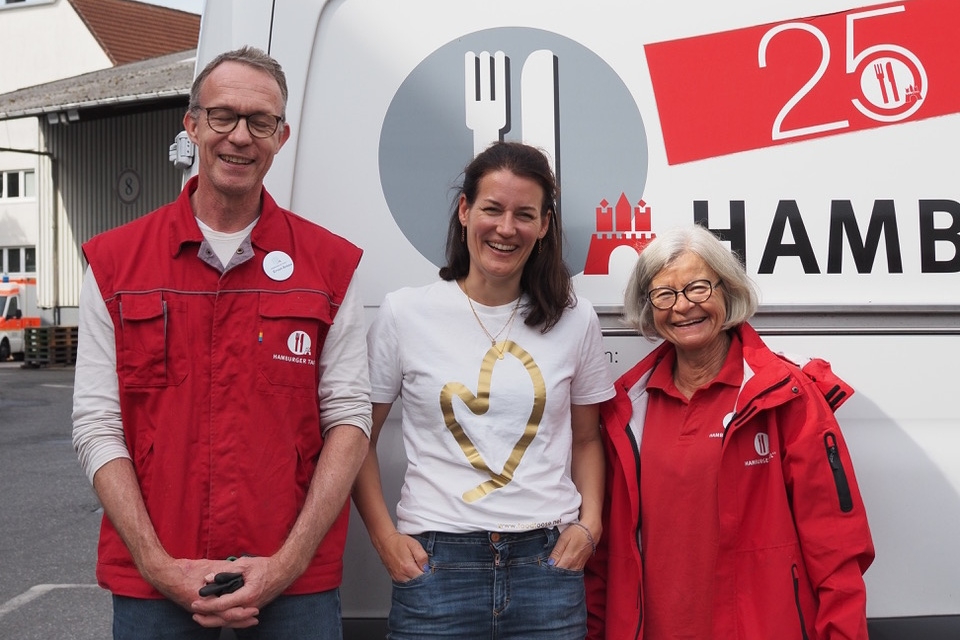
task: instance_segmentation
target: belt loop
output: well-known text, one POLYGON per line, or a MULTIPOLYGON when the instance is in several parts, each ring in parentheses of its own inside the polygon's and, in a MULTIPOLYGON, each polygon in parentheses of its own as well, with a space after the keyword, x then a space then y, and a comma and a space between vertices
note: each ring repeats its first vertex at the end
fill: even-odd
POLYGON ((426 544, 424 545, 424 549, 428 555, 432 556, 434 547, 436 542, 437 531, 430 531, 423 534, 426 538, 426 544))
POLYGON ((556 543, 559 538, 560 532, 558 526, 553 526, 555 527, 545 528, 542 530, 545 534, 548 546, 552 548, 556 543))

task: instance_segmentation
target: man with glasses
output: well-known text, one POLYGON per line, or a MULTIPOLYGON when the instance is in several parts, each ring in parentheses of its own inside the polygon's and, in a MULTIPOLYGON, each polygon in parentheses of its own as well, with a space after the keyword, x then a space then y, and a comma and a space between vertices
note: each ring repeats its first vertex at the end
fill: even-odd
POLYGON ((98 582, 114 595, 114 638, 219 638, 220 627, 243 629, 255 625, 259 638, 341 638, 339 593, 351 485, 369 447, 370 413, 364 323, 353 277, 362 252, 347 241, 279 207, 263 187, 263 179, 291 132, 284 118, 288 89, 279 63, 261 51, 246 47, 217 56, 195 79, 183 125, 200 152, 198 171, 175 202, 87 242, 83 248, 89 265, 82 288, 73 421, 75 448, 104 508, 97 569, 98 582))

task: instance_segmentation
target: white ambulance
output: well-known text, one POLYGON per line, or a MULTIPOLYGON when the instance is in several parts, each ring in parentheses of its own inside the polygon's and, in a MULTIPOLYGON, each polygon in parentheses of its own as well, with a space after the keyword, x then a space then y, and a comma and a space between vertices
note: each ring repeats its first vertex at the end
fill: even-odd
MULTIPOLYGON (((638 250, 661 229, 697 221, 713 229, 740 254, 763 293, 755 325, 777 351, 825 358, 858 393, 837 412, 850 447, 876 544, 877 559, 866 575, 871 638, 933 640, 960 637, 960 408, 960 189, 956 148, 960 140, 960 49, 956 45, 960 6, 956 0, 908 0, 890 3, 838 0, 739 1, 543 0, 403 0, 207 0, 201 24, 197 69, 221 52, 247 43, 266 50, 283 64, 291 92, 286 114, 293 135, 267 175, 266 186, 278 202, 348 238, 366 250, 358 273, 370 317, 389 290, 435 281, 442 259, 452 187, 473 153, 494 139, 523 140, 548 151, 560 180, 568 259, 579 294, 592 302, 602 318, 610 367, 619 375, 652 347, 618 323, 624 287, 638 250)), ((341 594, 348 637, 382 637, 391 585, 358 517, 353 518, 341 594)), ((404 461, 396 414, 379 441, 388 502, 397 502, 404 461)))
POLYGON ((25 328, 40 326, 41 320, 36 310, 36 284, 34 279, 12 279, 4 275, 0 280, 0 363, 12 357, 17 360, 24 360, 26 343, 25 328))

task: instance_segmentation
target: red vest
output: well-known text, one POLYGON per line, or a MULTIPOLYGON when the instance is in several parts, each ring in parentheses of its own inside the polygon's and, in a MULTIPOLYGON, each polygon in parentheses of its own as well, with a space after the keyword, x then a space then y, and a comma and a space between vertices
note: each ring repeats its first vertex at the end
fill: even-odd
MULTIPOLYGON (((250 236, 254 256, 222 273, 197 257, 203 239, 188 200, 197 185, 194 177, 176 201, 133 222, 93 238, 83 248, 112 319, 115 332, 120 401, 125 437, 149 515, 164 547, 173 557, 222 559, 242 554, 270 556, 280 548, 302 507, 322 445, 318 396, 319 358, 325 338, 361 256, 360 249, 324 229, 277 206, 264 190, 261 216, 250 236), (268 271, 287 275, 264 261, 280 250, 292 259, 293 270, 286 279, 268 277, 268 271)), ((121 596, 162 598, 139 574, 125 545, 106 516, 101 527, 97 575, 100 585, 121 596)), ((286 594, 316 593, 340 586, 349 508, 345 505, 305 573, 291 585, 286 594)))

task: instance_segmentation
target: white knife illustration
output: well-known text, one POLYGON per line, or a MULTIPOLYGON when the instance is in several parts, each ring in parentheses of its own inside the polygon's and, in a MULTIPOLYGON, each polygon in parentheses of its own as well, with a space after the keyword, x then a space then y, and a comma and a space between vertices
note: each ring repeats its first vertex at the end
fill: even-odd
POLYGON ((522 67, 520 92, 521 104, 521 132, 523 142, 543 150, 550 161, 550 165, 559 180, 559 149, 557 68, 556 59, 552 51, 547 49, 542 49, 533 52, 527 57, 522 67))

